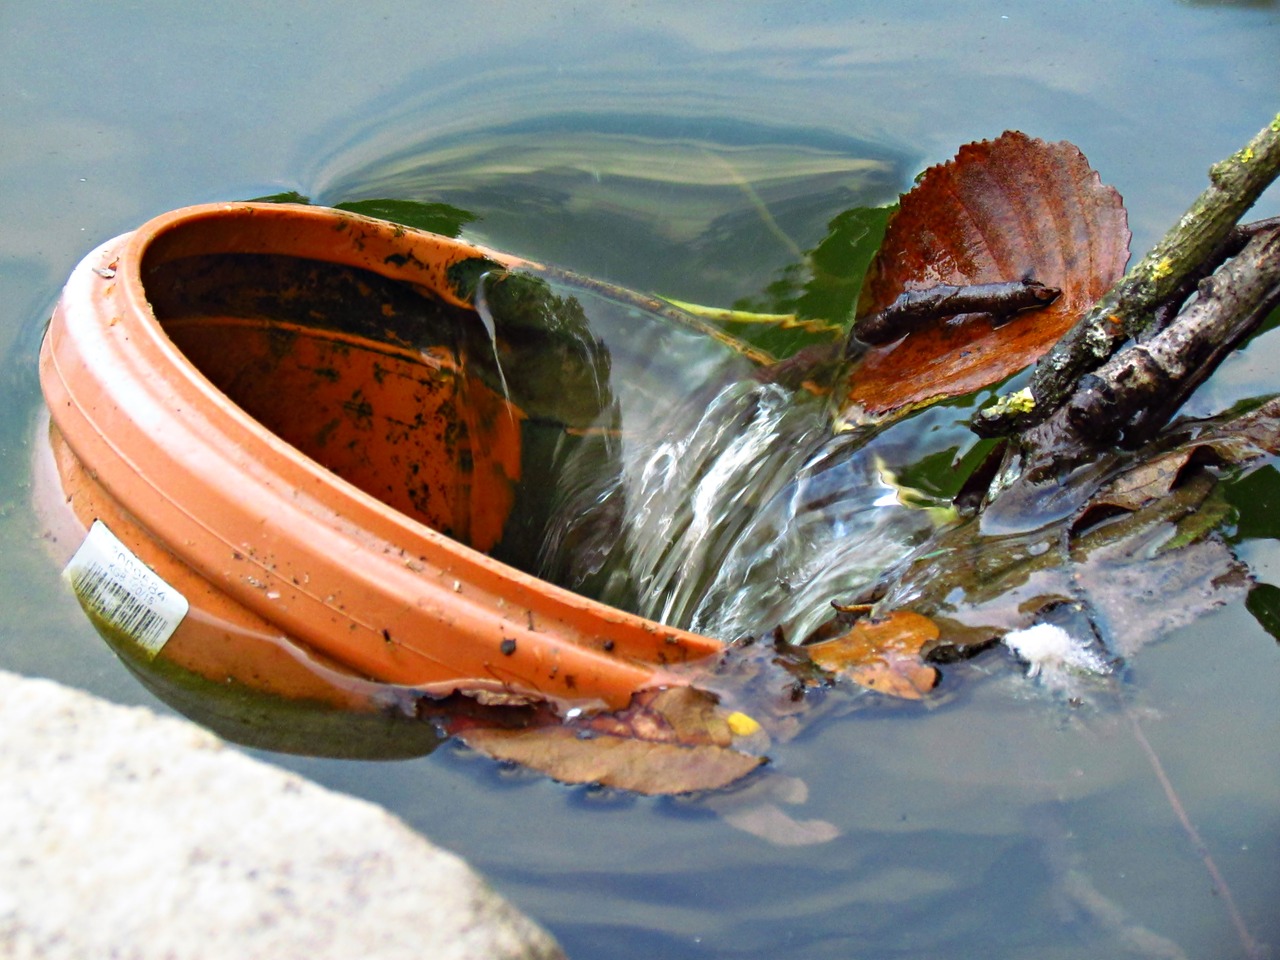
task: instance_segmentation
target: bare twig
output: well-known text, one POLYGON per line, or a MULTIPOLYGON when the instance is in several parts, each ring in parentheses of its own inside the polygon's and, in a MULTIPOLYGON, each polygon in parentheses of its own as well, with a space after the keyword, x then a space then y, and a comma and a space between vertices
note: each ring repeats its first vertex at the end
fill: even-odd
POLYGON ((1280 226, 1280 216, 1239 225, 1232 229, 1225 240, 1200 268, 1190 273, 1168 301, 1158 307, 1154 313, 1152 324, 1147 329, 1144 335, 1148 336, 1166 328, 1177 315, 1203 279, 1209 276, 1230 259, 1238 255, 1252 237, 1261 232, 1280 226))
MULTIPOLYGON (((1007 320, 1014 314, 1046 306, 1059 296, 1060 290, 1029 279, 1008 282, 962 286, 940 284, 925 289, 905 291, 886 308, 857 320, 852 331, 857 341, 874 346, 890 343, 930 322, 965 314, 988 314, 996 321, 1007 320)), ((855 351, 857 342, 851 338, 846 349, 846 355, 855 351)))
POLYGON ((1256 234, 1236 257, 1200 283, 1197 300, 1167 327, 1146 341, 1128 346, 1096 371, 1081 378, 1076 390, 1048 421, 1025 430, 1018 440, 1037 472, 1055 471, 1063 464, 1073 464, 1105 444, 1122 442, 1129 447, 1150 439, 1175 413, 1185 400, 1280 302, 1280 228, 1256 234))
POLYGON ((1220 897, 1236 932, 1240 939, 1246 956, 1252 960, 1260 960, 1267 955, 1265 947, 1252 937, 1234 901, 1230 889, 1203 840, 1192 822, 1158 756, 1142 729, 1136 716, 1131 709, 1126 708, 1125 712, 1130 722, 1135 739, 1146 756, 1173 812, 1203 863, 1213 884, 1214 893, 1220 897))
POLYGON ((1251 334, 1280 301, 1280 229, 1255 237, 1236 258, 1199 284, 1197 301, 1152 339, 1123 350, 1099 370, 1095 380, 1103 389, 1079 389, 1062 409, 1079 431, 1100 438, 1142 442, 1164 425, 1186 399, 1247 336, 1251 334))
POLYGON ((978 414, 973 428, 984 435, 1006 435, 1051 417, 1081 378, 1107 361, 1124 341, 1137 336, 1151 321, 1157 309, 1177 296, 1178 292, 1227 239, 1238 220, 1280 173, 1280 113, 1244 147, 1210 169, 1210 185, 1163 239, 1110 290, 1039 362, 1029 386, 1035 404, 1018 406, 1016 414, 1005 405, 1000 413, 978 414))
POLYGON ((649 313, 655 314, 677 325, 687 327, 723 344, 763 368, 777 361, 774 356, 724 331, 701 317, 683 309, 666 299, 638 292, 613 283, 560 268, 541 267, 535 272, 553 280, 564 281, 604 297, 621 301, 649 313))

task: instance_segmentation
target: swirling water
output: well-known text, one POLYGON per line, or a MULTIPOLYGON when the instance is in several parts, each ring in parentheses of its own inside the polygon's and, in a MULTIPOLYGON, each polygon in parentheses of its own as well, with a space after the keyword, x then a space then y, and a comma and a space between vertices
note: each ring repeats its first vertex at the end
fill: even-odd
MULTIPOLYGON (((759 364, 673 311, 655 312, 582 285, 555 278, 545 283, 581 310, 581 327, 555 324, 560 337, 572 339, 575 368, 588 370, 587 393, 576 402, 596 417, 557 411, 581 425, 573 437, 566 437, 524 483, 549 492, 552 505, 537 551, 534 572, 581 593, 664 623, 729 640, 771 634, 799 642, 831 616, 831 600, 863 591, 934 528, 931 512, 906 503, 872 445, 875 427, 836 431, 827 392, 796 376, 781 378, 775 366, 759 364)), ((491 336, 509 325, 487 276, 478 286, 477 307, 491 336)), ((504 373, 500 357, 497 376, 505 391, 515 390, 538 411, 551 406, 519 368, 504 373)), ((561 393, 565 379, 563 368, 552 389, 561 393)))

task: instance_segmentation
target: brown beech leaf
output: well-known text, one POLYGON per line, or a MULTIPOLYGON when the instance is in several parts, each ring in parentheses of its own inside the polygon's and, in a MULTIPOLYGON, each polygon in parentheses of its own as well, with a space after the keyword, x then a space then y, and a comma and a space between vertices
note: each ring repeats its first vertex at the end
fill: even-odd
POLYGON ((1186 447, 1155 457, 1123 472, 1091 497, 1081 509, 1072 526, 1073 533, 1086 530, 1099 521, 1108 519, 1119 513, 1132 513, 1168 495, 1195 454, 1196 448, 1186 447))
POLYGON ((1091 504, 1098 506, 1114 506, 1124 510, 1134 511, 1151 502, 1167 495, 1174 485, 1181 471, 1192 455, 1194 448, 1174 451, 1146 462, 1124 473, 1091 500, 1091 504))
POLYGON ((927 617, 910 611, 893 611, 884 617, 859 620, 849 632, 839 637, 813 644, 805 648, 813 661, 825 670, 845 676, 866 687, 888 695, 906 699, 920 699, 936 686, 940 674, 935 668, 925 664, 921 658, 923 648, 937 640, 940 634, 938 626, 927 617))
POLYGON ((1062 291, 1051 306, 1021 314, 999 327, 978 314, 933 324, 886 346, 870 349, 851 369, 845 395, 845 419, 854 420, 911 408, 938 398, 963 395, 997 382, 1037 360, 1121 275, 1128 258, 1129 229, 1122 201, 1116 190, 1103 185, 1078 148, 1067 142, 1047 143, 1018 132, 1007 132, 996 139, 963 146, 952 161, 929 169, 902 201, 864 283, 857 313, 860 318, 884 309, 902 293, 942 284, 971 285, 1030 279, 1062 291))
POLYGON ((713 695, 688 686, 639 691, 628 708, 616 713, 584 716, 560 722, 546 718, 522 727, 484 726, 468 723, 453 730, 468 746, 496 759, 520 764, 567 783, 596 784, 648 795, 666 795, 719 789, 741 779, 765 762, 764 758, 733 749, 734 728, 752 725, 744 716, 723 712, 713 695))

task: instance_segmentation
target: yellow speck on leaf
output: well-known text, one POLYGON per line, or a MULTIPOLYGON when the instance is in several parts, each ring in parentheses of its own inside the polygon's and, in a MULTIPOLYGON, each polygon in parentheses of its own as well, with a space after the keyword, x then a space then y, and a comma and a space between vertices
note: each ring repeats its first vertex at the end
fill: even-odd
POLYGON ((735 736, 742 737, 750 736, 760 731, 761 727, 759 723, 747 714, 736 711, 727 716, 726 721, 730 729, 735 736))

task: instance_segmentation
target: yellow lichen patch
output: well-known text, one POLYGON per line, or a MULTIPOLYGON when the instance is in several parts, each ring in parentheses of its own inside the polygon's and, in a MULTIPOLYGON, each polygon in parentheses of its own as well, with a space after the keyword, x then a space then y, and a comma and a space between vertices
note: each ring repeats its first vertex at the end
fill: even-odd
POLYGON ((1033 394, 1029 388, 1025 388, 1001 398, 988 409, 987 413, 992 416, 1001 416, 1020 415, 1028 413, 1035 408, 1036 402, 1033 394))

